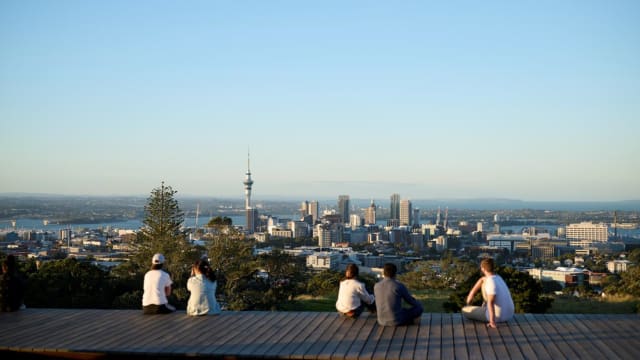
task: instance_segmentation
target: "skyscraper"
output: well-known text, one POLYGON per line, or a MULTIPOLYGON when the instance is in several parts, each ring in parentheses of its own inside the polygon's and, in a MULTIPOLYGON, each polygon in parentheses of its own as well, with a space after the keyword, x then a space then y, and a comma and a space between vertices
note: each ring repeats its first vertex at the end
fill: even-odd
POLYGON ((407 199, 404 199, 400 201, 400 208, 399 212, 400 220, 400 225, 411 225, 412 213, 412 206, 411 201, 407 199))
POLYGON ((372 198, 370 206, 366 209, 365 218, 365 223, 368 225, 372 225, 376 224, 376 206, 373 199, 372 198))
POLYGON ((318 220, 319 210, 319 205, 318 201, 311 201, 308 209, 309 213, 312 217, 312 221, 314 225, 318 220))
POLYGON ((347 223, 349 223, 350 217, 349 207, 350 205, 349 196, 347 195, 340 195, 338 198, 338 211, 341 216, 342 222, 346 224, 347 223))
POLYGON ((390 214, 389 219, 394 220, 399 220, 400 218, 400 195, 396 193, 395 193, 391 195, 390 200, 390 214))

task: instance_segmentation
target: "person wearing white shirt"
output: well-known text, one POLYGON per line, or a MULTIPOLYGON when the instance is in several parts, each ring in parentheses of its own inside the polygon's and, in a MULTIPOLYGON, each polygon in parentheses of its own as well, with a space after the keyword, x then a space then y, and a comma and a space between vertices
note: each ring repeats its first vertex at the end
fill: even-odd
POLYGON ((494 273, 495 269, 494 261, 490 258, 486 258, 481 261, 480 270, 483 275, 476 283, 468 295, 466 301, 467 305, 462 310, 462 314, 469 319, 479 321, 487 321, 487 326, 491 328, 496 328, 498 322, 505 322, 510 320, 514 314, 514 304, 508 287, 502 278, 498 275, 494 273), (475 294, 481 290, 484 301, 483 306, 471 306, 475 294))
POLYGON ((206 315, 213 315, 220 314, 221 310, 215 296, 217 287, 217 283, 215 273, 206 260, 202 259, 197 261, 193 266, 191 276, 187 283, 187 289, 191 292, 187 306, 187 315, 193 316, 206 315))
POLYGON ((367 291, 365 285, 356 278, 359 274, 359 267, 352 263, 347 265, 345 273, 345 277, 340 283, 337 301, 336 302, 336 309, 342 314, 351 318, 356 318, 363 312, 365 307, 369 309, 370 312, 375 313, 376 309, 374 300, 374 296, 367 291))
POLYGON ((169 304, 167 298, 171 293, 171 289, 172 281, 168 273, 162 270, 165 259, 163 255, 157 252, 152 259, 152 268, 145 274, 144 279, 142 303, 144 314, 164 314, 174 312, 176 308, 169 304))

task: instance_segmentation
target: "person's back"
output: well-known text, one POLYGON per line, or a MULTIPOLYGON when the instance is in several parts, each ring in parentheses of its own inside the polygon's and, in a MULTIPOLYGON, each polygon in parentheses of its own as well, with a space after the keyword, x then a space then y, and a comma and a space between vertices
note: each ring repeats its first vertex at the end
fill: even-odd
POLYGON ((144 314, 158 314, 174 312, 175 308, 169 304, 167 297, 171 292, 171 286, 172 282, 169 274, 162 270, 162 266, 164 262, 164 256, 161 254, 155 254, 152 260, 152 269, 147 272, 144 277, 142 304, 144 314))
POLYGON ((198 260, 192 268, 192 274, 187 283, 187 288, 190 293, 187 306, 187 315, 193 316, 204 315, 212 315, 219 314, 221 310, 215 296, 217 287, 217 283, 214 272, 210 268, 207 262, 203 260, 198 260))
POLYGON ((0 312, 6 312, 17 311, 23 306, 24 288, 24 281, 18 272, 14 255, 9 255, 2 264, 2 269, 3 273, 0 277, 0 312))
POLYGON ((397 269, 394 264, 385 264, 384 269, 384 279, 374 285, 374 294, 377 306, 377 321, 382 326, 391 326, 406 325, 411 323, 417 318, 421 316, 423 311, 422 305, 413 297, 402 283, 395 279, 397 269), (402 307, 402 303, 404 299, 412 307, 408 309, 402 307))

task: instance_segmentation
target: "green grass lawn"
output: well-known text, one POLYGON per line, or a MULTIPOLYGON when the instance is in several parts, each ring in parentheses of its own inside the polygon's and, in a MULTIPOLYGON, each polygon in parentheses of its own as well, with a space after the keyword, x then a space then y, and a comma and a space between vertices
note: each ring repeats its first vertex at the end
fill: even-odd
POLYGON ((587 314, 618 314, 637 313, 640 305, 640 299, 629 297, 611 297, 604 299, 599 298, 591 299, 577 298, 570 296, 559 296, 554 299, 552 306, 548 313, 587 314))
MULTIPOLYGON (((637 313, 640 306, 640 299, 629 297, 611 297, 604 299, 597 298, 593 299, 588 299, 576 298, 568 296, 561 296, 555 298, 549 313, 592 314, 616 314, 637 313)), ((284 310, 287 311, 336 311, 335 304, 337 293, 330 296, 322 297, 301 296, 297 298, 295 302, 287 305, 284 310)), ((413 295, 422 303, 426 313, 444 313, 443 304, 447 300, 452 291, 444 290, 424 290, 413 292, 413 295)))
MULTIPOLYGON (((321 297, 301 296, 297 298, 295 302, 286 306, 284 310, 289 311, 336 311, 335 306, 337 295, 336 293, 330 296, 321 297)), ((444 312, 442 305, 449 297, 450 291, 444 290, 426 290, 413 293, 413 294, 418 300, 422 302, 425 312, 434 313, 444 312)))

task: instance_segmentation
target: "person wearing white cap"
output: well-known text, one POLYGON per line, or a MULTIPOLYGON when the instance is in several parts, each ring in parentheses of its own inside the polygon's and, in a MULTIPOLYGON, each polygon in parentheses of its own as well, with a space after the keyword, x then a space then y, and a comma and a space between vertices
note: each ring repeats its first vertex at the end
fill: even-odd
POLYGON ((165 260, 163 255, 158 253, 153 256, 151 269, 145 274, 144 281, 144 291, 142 300, 143 312, 145 314, 164 314, 174 312, 176 308, 169 304, 167 298, 171 293, 171 289, 172 281, 168 273, 162 270, 163 265, 165 260))

